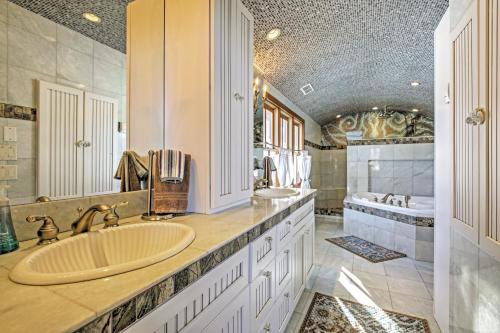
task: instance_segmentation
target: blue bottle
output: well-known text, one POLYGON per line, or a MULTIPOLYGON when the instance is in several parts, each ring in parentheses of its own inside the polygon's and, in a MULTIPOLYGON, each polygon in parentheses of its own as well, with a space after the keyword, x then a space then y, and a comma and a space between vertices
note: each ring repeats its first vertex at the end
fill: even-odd
POLYGON ((9 199, 5 196, 5 188, 0 186, 0 255, 14 251, 18 249, 19 245, 12 222, 11 212, 9 199))

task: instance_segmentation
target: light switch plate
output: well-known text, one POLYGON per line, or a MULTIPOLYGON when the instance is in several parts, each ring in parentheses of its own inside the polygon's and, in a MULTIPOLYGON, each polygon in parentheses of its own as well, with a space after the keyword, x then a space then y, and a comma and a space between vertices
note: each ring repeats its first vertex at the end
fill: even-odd
POLYGON ((0 165, 0 180, 16 180, 18 179, 17 174, 17 165, 0 165))
POLYGON ((17 140, 17 129, 16 127, 8 126, 4 126, 4 141, 9 142, 16 142, 17 140))
POLYGON ((0 144, 0 160, 6 160, 8 161, 17 160, 17 145, 13 144, 0 144))

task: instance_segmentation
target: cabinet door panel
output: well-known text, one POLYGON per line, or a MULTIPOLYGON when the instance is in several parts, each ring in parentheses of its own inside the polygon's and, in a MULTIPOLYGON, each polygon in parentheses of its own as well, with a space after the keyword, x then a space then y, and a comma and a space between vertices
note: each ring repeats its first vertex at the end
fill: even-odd
POLYGON ((294 306, 297 304, 303 291, 305 282, 304 277, 304 234, 302 229, 294 235, 292 251, 292 284, 293 302, 294 306))
POLYGON ((203 331, 203 333, 250 333, 249 311, 250 313, 249 304, 249 298, 248 287, 241 294, 237 296, 233 302, 227 306, 225 308, 203 331))
POLYGON ((252 282, 250 286, 251 316, 252 327, 255 328, 262 326, 263 322, 268 316, 273 306, 275 294, 275 263, 273 260, 252 282))
POLYGON ((313 266, 314 254, 314 219, 308 222, 304 228, 304 272, 306 281, 312 270, 313 266))
POLYGON ((480 146, 479 127, 468 124, 466 120, 472 111, 478 107, 479 90, 478 75, 477 4, 475 0, 462 20, 452 34, 452 82, 451 86, 454 136, 453 140, 454 144, 453 151, 454 155, 453 166, 453 181, 452 216, 454 224, 460 231, 474 241, 478 241, 479 229, 479 166, 479 152, 480 146))

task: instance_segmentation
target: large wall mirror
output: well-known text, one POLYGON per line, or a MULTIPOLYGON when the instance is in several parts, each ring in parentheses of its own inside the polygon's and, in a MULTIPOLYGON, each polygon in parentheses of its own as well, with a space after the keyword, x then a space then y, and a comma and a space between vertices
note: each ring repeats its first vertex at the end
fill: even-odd
MULTIPOLYGON (((0 90, 0 186, 13 204, 23 204, 35 202, 40 196, 55 200, 141 189, 140 180, 131 187, 125 188, 120 178, 120 170, 124 170, 120 162, 126 149, 127 125, 127 71, 126 40, 127 0, 113 1, 97 1, 12 0, 0 2, 0 90)), ((129 167, 140 167, 141 161, 131 156, 129 167)))

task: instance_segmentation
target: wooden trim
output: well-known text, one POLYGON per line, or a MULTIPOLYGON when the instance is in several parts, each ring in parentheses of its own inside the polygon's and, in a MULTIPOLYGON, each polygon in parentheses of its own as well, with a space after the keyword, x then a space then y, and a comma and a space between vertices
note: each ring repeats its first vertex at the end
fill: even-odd
POLYGON ((265 102, 270 102, 276 106, 280 109, 284 110, 284 111, 292 116, 292 118, 296 119, 300 122, 304 124, 305 122, 303 118, 298 115, 281 102, 276 98, 270 94, 268 93, 267 93, 265 98, 264 99, 265 102))

